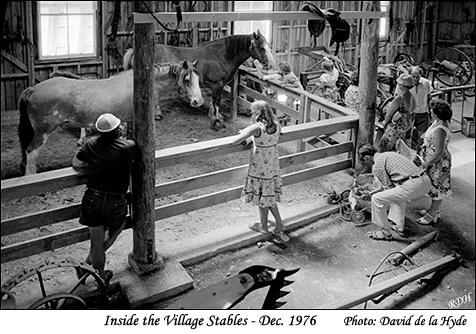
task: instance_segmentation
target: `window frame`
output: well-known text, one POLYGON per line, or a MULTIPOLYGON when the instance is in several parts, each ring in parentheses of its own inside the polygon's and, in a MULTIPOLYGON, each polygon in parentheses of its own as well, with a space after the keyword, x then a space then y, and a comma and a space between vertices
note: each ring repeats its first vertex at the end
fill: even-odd
MULTIPOLYGON (((93 5, 93 10, 89 13, 75 13, 41 14, 41 1, 36 2, 36 21, 37 33, 36 37, 38 49, 37 56, 37 61, 41 63, 42 62, 69 61, 89 59, 98 59, 101 55, 100 38, 97 34, 101 33, 102 29, 98 27, 100 20, 99 14, 101 9, 101 1, 90 1, 93 5), (93 52, 85 54, 77 53, 69 53, 62 55, 42 55, 42 35, 43 33, 41 25, 42 25, 42 16, 89 16, 93 19, 92 28, 92 34, 93 52)), ((75 1, 66 1, 70 3, 75 1)))
MULTIPOLYGON (((247 22, 251 23, 251 27, 252 26, 253 22, 265 22, 267 26, 267 31, 265 32, 261 31, 262 35, 263 34, 269 43, 272 39, 272 20, 262 20, 260 21, 239 21, 240 25, 247 22)), ((274 5, 273 1, 263 1, 261 2, 266 2, 270 4, 271 9, 270 7, 269 11, 272 12, 274 8, 274 5)), ((249 8, 245 10, 240 9, 240 11, 247 11, 251 12, 256 10, 255 9, 249 8)), ((233 33, 236 34, 236 30, 235 26, 237 22, 233 22, 233 33)), ((233 2, 233 11, 236 12, 236 2, 233 2)), ((249 33, 255 32, 257 30, 252 29, 249 33)), ((247 1, 252 4, 256 1, 247 1)), ((240 2, 241 4, 244 2, 240 2)))
MULTIPOLYGON (((385 17, 379 19, 379 39, 382 40, 386 40, 389 36, 389 26, 388 19, 389 18, 385 17), (383 34, 382 32, 383 29, 383 34)), ((389 7, 390 9, 390 1, 380 1, 380 11, 388 13, 389 7)))

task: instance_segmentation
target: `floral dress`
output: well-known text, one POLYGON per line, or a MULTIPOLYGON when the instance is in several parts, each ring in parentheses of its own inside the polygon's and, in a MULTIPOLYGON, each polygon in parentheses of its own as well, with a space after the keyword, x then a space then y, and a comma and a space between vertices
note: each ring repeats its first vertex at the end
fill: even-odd
POLYGON ((435 200, 441 200, 450 196, 452 192, 450 188, 451 182, 450 175, 452 159, 451 154, 448 149, 448 145, 451 138, 451 131, 446 126, 439 124, 438 126, 435 121, 425 133, 424 140, 420 154, 425 161, 434 154, 436 148, 435 141, 435 130, 439 128, 445 130, 446 135, 442 157, 438 162, 428 167, 426 172, 430 179, 432 184, 432 187, 429 193, 430 197, 435 200))
POLYGON ((387 126, 379 144, 382 152, 391 151, 396 151, 396 143, 398 139, 402 139, 407 145, 407 146, 411 147, 411 130, 413 127, 415 115, 413 112, 407 111, 404 105, 403 98, 401 96, 401 101, 399 106, 395 112, 390 123, 387 126))
POLYGON ((241 198, 244 203, 252 203, 261 207, 274 207, 276 203, 281 201, 282 189, 282 181, 279 166, 279 157, 277 145, 281 130, 279 124, 276 131, 270 134, 266 132, 265 124, 261 123, 257 123, 261 130, 260 137, 253 137, 253 147, 251 151, 249 168, 242 193, 241 198))

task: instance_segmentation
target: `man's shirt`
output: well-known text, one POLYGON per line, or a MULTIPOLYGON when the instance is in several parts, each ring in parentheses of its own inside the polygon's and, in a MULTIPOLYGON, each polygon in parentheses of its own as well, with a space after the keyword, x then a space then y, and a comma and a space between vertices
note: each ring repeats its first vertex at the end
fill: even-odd
POLYGON ((410 176, 415 176, 420 174, 421 170, 411 161, 399 153, 393 152, 386 152, 382 153, 376 153, 374 157, 373 175, 378 178, 381 183, 386 187, 392 187, 393 185, 410 176))
POLYGON ((428 102, 429 94, 434 91, 433 90, 432 86, 430 81, 424 78, 420 78, 418 85, 414 86, 410 91, 415 97, 417 101, 417 106, 415 110, 416 115, 417 114, 424 113, 428 113, 428 102))
POLYGON ((92 189, 123 194, 128 190, 132 165, 136 152, 136 145, 134 141, 121 138, 113 139, 101 137, 92 137, 84 143, 77 153, 76 158, 80 160, 88 163, 87 187, 92 189))

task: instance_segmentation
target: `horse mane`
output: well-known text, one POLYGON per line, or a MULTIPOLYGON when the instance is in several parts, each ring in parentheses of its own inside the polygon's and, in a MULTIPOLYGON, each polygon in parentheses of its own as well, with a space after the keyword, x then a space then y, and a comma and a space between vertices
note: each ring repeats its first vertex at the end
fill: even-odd
POLYGON ((202 46, 208 45, 212 45, 221 43, 224 41, 226 49, 225 56, 227 60, 233 60, 237 57, 247 55, 249 52, 250 42, 253 35, 240 34, 242 35, 236 35, 226 36, 222 38, 203 43, 202 46))
POLYGON ((228 60, 232 60, 240 56, 244 56, 249 54, 250 43, 251 41, 252 35, 234 35, 225 37, 226 53, 226 57, 228 60))

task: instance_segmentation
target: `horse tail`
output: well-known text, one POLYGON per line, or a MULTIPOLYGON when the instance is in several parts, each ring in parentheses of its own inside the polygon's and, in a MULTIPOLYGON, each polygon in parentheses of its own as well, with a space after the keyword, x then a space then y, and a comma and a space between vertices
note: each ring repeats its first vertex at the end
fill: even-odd
POLYGON ((35 132, 30 120, 28 113, 28 100, 34 90, 34 87, 29 87, 23 91, 20 97, 19 107, 20 113, 18 129, 17 133, 18 133, 20 143, 22 160, 21 165, 22 174, 24 174, 26 166, 26 151, 29 146, 33 140, 35 132))
POLYGON ((127 49, 125 54, 124 55, 123 60, 123 64, 124 70, 134 69, 133 68, 134 62, 133 63, 134 59, 133 49, 132 48, 128 48, 130 49, 127 49))

